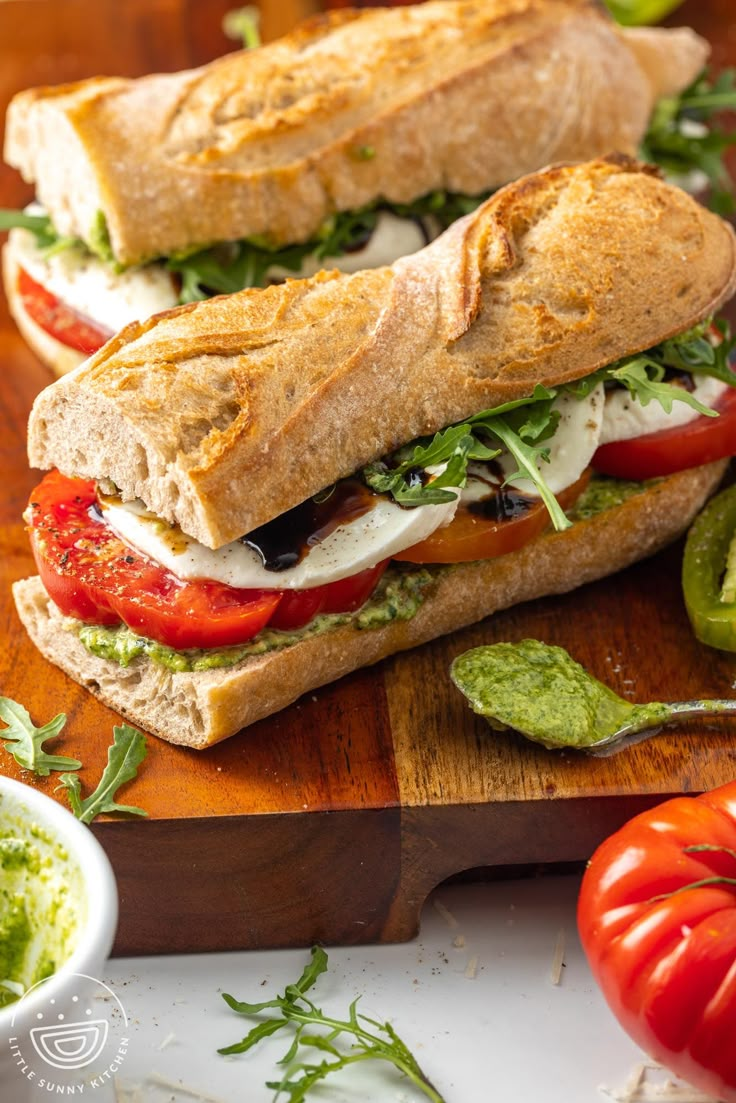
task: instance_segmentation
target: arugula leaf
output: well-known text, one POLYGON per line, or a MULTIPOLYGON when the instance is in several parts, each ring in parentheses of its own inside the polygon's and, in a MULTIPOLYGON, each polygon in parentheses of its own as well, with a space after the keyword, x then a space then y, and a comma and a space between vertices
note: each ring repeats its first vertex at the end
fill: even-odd
POLYGON ((250 5, 234 9, 226 13, 222 21, 222 29, 227 37, 234 40, 242 40, 243 49, 253 49, 261 46, 260 27, 260 11, 255 5, 250 5))
POLYGON ((511 401, 473 416, 465 422, 440 431, 432 438, 423 438, 399 450, 388 462, 383 460, 369 465, 362 470, 362 477, 371 488, 380 493, 390 493, 399 504, 410 507, 451 501, 457 495, 441 488, 465 486, 468 464, 472 461, 486 461, 496 458, 505 447, 515 458, 519 468, 510 478, 521 476, 531 479, 536 485, 556 528, 565 529, 570 523, 540 473, 538 462, 548 459, 548 450, 539 445, 554 434, 559 418, 558 413, 551 408, 558 391, 537 384, 532 396, 511 401), (440 475, 425 485, 419 474, 429 466, 447 465, 440 475))
POLYGON ((736 373, 731 366, 729 359, 736 343, 725 320, 706 319, 694 327, 640 354, 629 357, 602 368, 584 379, 564 385, 564 389, 580 398, 586 397, 598 383, 617 382, 627 387, 632 396, 644 406, 654 399, 669 413, 674 401, 685 402, 699 413, 717 417, 717 412, 703 405, 684 388, 664 380, 667 368, 679 372, 712 376, 732 386, 736 386, 736 373), (720 342, 714 344, 706 337, 713 326, 720 332, 720 342))
POLYGON ((705 174, 711 185, 710 206, 719 213, 727 214, 736 209, 733 192, 733 183, 723 159, 725 152, 736 144, 736 131, 726 131, 714 124, 713 119, 719 111, 736 108, 736 69, 727 69, 712 82, 706 69, 690 86, 677 96, 665 97, 657 102, 640 149, 642 159, 657 163, 667 172, 674 175, 686 175, 692 171, 699 171, 705 174))
POLYGON ((147 812, 141 808, 117 803, 115 799, 118 788, 136 777, 138 768, 146 756, 147 752, 145 737, 138 731, 125 724, 114 728, 114 739, 108 750, 108 761, 96 789, 86 798, 81 798, 81 784, 77 775, 64 773, 60 778, 61 786, 66 788, 71 808, 75 816, 87 825, 100 813, 121 812, 147 816, 147 812))
POLYGON ((45 256, 49 256, 68 248, 84 246, 78 239, 59 235, 52 223, 48 215, 32 215, 20 210, 0 209, 0 232, 16 228, 25 229, 34 235, 38 248, 44 251, 45 256))
POLYGON ((535 486, 547 509, 556 531, 561 531, 570 527, 572 523, 545 482, 538 465, 540 461, 549 461, 549 453, 547 449, 540 448, 537 443, 531 443, 523 439, 522 431, 517 432, 503 417, 486 419, 483 424, 487 431, 500 440, 506 449, 514 458, 517 464, 517 470, 507 477, 506 482, 521 477, 529 479, 535 486))
POLYGON ((232 1009, 241 1014, 255 1016, 267 1009, 278 1009, 279 1016, 265 1018, 255 1025, 241 1041, 217 1051, 224 1055, 245 1053, 266 1038, 286 1028, 293 1028, 294 1034, 291 1044, 279 1062, 286 1069, 281 1080, 267 1082, 266 1086, 275 1090, 277 1099, 283 1095, 293 1103, 302 1103, 310 1089, 316 1084, 349 1065, 368 1060, 387 1062, 408 1079, 433 1103, 444 1103, 443 1098, 430 1082, 405 1044, 388 1022, 381 1023, 357 1011, 358 999, 353 1000, 349 1007, 347 1018, 342 1020, 328 1016, 307 997, 306 993, 326 970, 328 962, 327 954, 319 947, 313 947, 310 960, 296 984, 288 985, 283 994, 259 1003, 240 1001, 226 993, 222 996, 232 1009), (319 1051, 333 1058, 316 1063, 298 1059, 300 1047, 319 1051), (344 1039, 350 1043, 346 1051, 339 1044, 344 1039))
MULTIPOLYGON (((169 269, 180 274, 182 281, 180 302, 189 302, 206 298, 213 293, 232 293, 246 288, 264 286, 270 268, 278 267, 298 273, 305 258, 313 254, 319 262, 328 257, 337 257, 361 247, 373 232, 381 212, 386 211, 407 219, 421 220, 431 216, 440 229, 445 229, 460 216, 474 210, 487 196, 473 197, 436 190, 406 205, 380 200, 353 211, 336 212, 325 220, 314 239, 300 245, 274 246, 263 236, 255 236, 235 242, 208 246, 171 256, 166 262, 169 269)), ((369 147, 361 147, 355 152, 358 159, 372 159, 376 152, 369 147)))
POLYGON ((0 718, 7 724, 7 728, 0 732, 0 738, 6 741, 5 748, 22 768, 33 771, 37 776, 46 777, 53 770, 78 770, 82 764, 79 760, 69 757, 46 754, 43 746, 46 741, 58 737, 66 722, 66 714, 61 713, 40 728, 35 727, 27 710, 21 704, 7 697, 0 697, 0 718))
POLYGON ((666 413, 671 413, 674 400, 684 402, 699 413, 711 417, 718 417, 718 412, 702 404, 691 394, 683 388, 662 381, 665 370, 663 366, 645 355, 628 360, 618 368, 614 367, 609 373, 609 378, 623 384, 642 406, 647 406, 651 400, 657 400, 666 413))
MULTIPOLYGON (((363 471, 363 478, 372 489, 380 493, 390 493, 399 504, 409 507, 444 503, 454 500, 458 495, 444 487, 460 487, 465 484, 468 459, 476 450, 476 442, 467 424, 459 424, 439 432, 426 444, 421 440, 397 453, 398 465, 392 468, 382 461, 369 465, 363 471), (444 465, 446 469, 425 486, 420 474, 428 467, 444 465)), ((490 451, 482 446, 484 453, 483 458, 493 458, 500 450, 490 451)))

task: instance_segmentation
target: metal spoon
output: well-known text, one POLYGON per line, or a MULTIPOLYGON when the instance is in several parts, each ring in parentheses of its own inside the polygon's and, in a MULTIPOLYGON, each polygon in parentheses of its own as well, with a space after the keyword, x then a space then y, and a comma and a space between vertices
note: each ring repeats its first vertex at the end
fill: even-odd
POLYGON ((452 663, 451 679, 466 697, 473 711, 485 717, 494 729, 512 728, 528 738, 549 748, 572 748, 603 756, 657 734, 664 725, 694 719, 736 714, 736 700, 724 699, 638 704, 627 701, 592 676, 563 649, 534 640, 524 640, 517 644, 502 643, 475 648, 462 654, 452 663))

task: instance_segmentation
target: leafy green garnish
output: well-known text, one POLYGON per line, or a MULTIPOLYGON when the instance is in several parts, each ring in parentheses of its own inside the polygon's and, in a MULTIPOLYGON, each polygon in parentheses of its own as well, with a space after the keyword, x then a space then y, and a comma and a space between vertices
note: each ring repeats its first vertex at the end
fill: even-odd
POLYGON ((46 777, 53 770, 78 770, 82 764, 79 760, 68 757, 47 754, 44 749, 44 743, 59 736, 66 722, 67 716, 62 712, 40 728, 35 727, 27 710, 22 705, 7 697, 0 697, 0 717, 8 727, 0 732, 0 739, 5 741, 5 748, 22 768, 33 771, 37 776, 46 777))
POLYGON ((136 777, 138 768, 146 756, 147 751, 145 737, 138 731, 125 724, 114 728, 114 739, 108 750, 108 760, 99 783, 93 792, 85 798, 81 798, 81 785, 78 776, 71 774, 61 774, 60 782, 67 791, 71 808, 75 816, 88 825, 100 813, 121 812, 144 816, 149 813, 138 807, 116 803, 115 796, 119 788, 136 777))
POLYGON ((103 211, 98 209, 95 214, 90 230, 87 244, 90 251, 96 256, 105 262, 117 267, 116 259, 112 248, 107 220, 103 211))
MULTIPOLYGON (((307 256, 313 256, 319 261, 343 255, 360 247, 372 235, 381 212, 385 211, 407 219, 433 218, 439 229, 444 229, 462 215, 474 210, 487 196, 472 197, 437 190, 407 204, 396 204, 381 200, 354 211, 337 212, 325 220, 315 238, 301 245, 275 246, 263 237, 251 237, 240 241, 209 246, 172 256, 167 261, 168 268, 181 276, 180 302, 189 302, 208 298, 212 293, 229 294, 250 287, 260 287, 266 283, 269 270, 279 267, 296 274, 307 256)), ((362 160, 370 160, 375 154, 373 147, 357 147, 356 156, 362 160)))
POLYGON ((639 25, 656 23, 680 6, 683 0, 605 0, 607 6, 616 20, 623 25, 639 25))
POLYGON ((266 1086, 275 1090, 275 1100, 284 1095, 293 1103, 301 1103, 313 1086, 350 1065, 369 1060, 388 1062, 415 1085, 432 1103, 443 1103, 443 1098, 430 1082, 405 1044, 388 1022, 381 1023, 357 1012, 358 998, 350 1004, 347 1020, 340 1020, 327 1015, 308 998, 306 993, 327 969, 328 957, 321 947, 312 947, 310 961, 295 984, 288 985, 283 994, 269 1000, 257 1003, 239 1001, 227 994, 222 995, 228 1006, 239 1014, 255 1016, 268 1009, 276 1009, 280 1014, 263 1018, 241 1041, 217 1051, 226 1055, 244 1053, 266 1038, 286 1028, 293 1028, 294 1032, 290 1046, 279 1064, 287 1067, 281 1080, 268 1082, 266 1086), (318 1064, 299 1059, 301 1046, 318 1051, 325 1056, 318 1064), (344 1035, 350 1039, 350 1047, 346 1052, 337 1045, 344 1035))
POLYGON ((724 152, 736 144, 736 131, 726 131, 712 121, 717 112, 736 109, 736 69, 724 70, 712 83, 706 70, 686 89, 677 96, 663 97, 656 104, 639 152, 643 159, 657 163, 667 172, 674 175, 686 175, 692 171, 701 171, 708 179, 711 186, 710 204, 719 214, 728 214, 735 209, 732 181, 723 159, 724 152))
POLYGON ((48 215, 34 215, 18 210, 0 209, 0 232, 16 228, 24 229, 32 233, 36 240, 37 247, 42 250, 47 257, 68 248, 83 246, 82 242, 72 237, 61 236, 54 227, 48 215))
POLYGON ((554 388, 538 385, 531 397, 513 401, 485 411, 441 431, 431 438, 418 438, 389 457, 365 466, 361 477, 375 492, 391 494, 399 504, 409 507, 447 502, 457 496, 448 487, 461 488, 465 484, 469 462, 493 460, 505 449, 514 459, 518 468, 505 479, 530 478, 546 506, 556 530, 568 528, 570 523, 547 485, 540 465, 549 460, 549 449, 544 445, 555 433, 560 416, 553 406, 556 396, 565 390, 579 399, 585 399, 600 383, 615 383, 625 386, 642 407, 654 400, 669 414, 675 401, 683 402, 701 414, 716 418, 717 412, 699 402, 688 390, 665 380, 667 370, 713 376, 736 387, 736 375, 728 361, 736 342, 726 322, 708 320, 644 352, 613 363, 580 380, 554 388), (430 482, 422 478, 426 468, 446 464, 446 469, 430 482), (720 331, 720 343, 713 345, 706 335, 713 324, 720 331))
POLYGON ((546 505, 555 527, 559 530, 569 527, 570 523, 541 475, 538 464, 548 459, 548 450, 542 443, 553 435, 560 416, 551 407, 558 391, 537 385, 532 396, 512 401, 480 413, 457 425, 451 426, 431 438, 421 438, 402 449, 391 458, 371 464, 363 469, 362 476, 371 488, 380 493, 389 493, 405 508, 451 501, 457 495, 443 487, 462 487, 466 482, 468 464, 472 461, 486 461, 496 458, 504 448, 513 456, 518 468, 509 478, 524 477, 533 481, 546 505), (444 471, 425 485, 420 475, 428 466, 448 465, 444 471))
POLYGON ((234 40, 242 40, 243 49, 253 49, 261 46, 260 27, 260 10, 255 6, 250 5, 235 9, 226 13, 222 21, 222 29, 227 37, 234 40))

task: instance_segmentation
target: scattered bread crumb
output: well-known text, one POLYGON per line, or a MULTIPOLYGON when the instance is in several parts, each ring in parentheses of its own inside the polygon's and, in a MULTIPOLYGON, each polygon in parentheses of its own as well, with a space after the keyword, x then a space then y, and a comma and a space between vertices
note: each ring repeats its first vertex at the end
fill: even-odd
POLYGON ((556 986, 560 984, 564 964, 565 942, 565 931, 562 927, 558 932, 550 973, 550 979, 552 984, 556 986))
POLYGON ((150 1085, 156 1086, 171 1090, 190 1097, 197 1101, 197 1103, 227 1103, 221 1097, 203 1093, 203 1092, 193 1086, 187 1085, 180 1081, 174 1081, 154 1071, 148 1075, 146 1082, 150 1085))
POLYGON ((680 1080, 674 1081, 662 1066, 653 1062, 644 1062, 636 1065, 622 1088, 613 1089, 604 1085, 599 1086, 599 1092, 606 1096, 615 1103, 718 1103, 713 1097, 704 1093, 680 1080))
POLYGON ((433 907, 444 920, 451 929, 457 929, 459 925, 458 921, 450 911, 438 898, 433 898, 433 907))
POLYGON ((468 979, 475 979, 477 973, 478 961, 478 956, 476 955, 470 958, 464 972, 464 976, 468 979))
POLYGON ((465 940, 464 935, 460 934, 454 938, 452 943, 453 947, 460 949, 465 946, 465 940))

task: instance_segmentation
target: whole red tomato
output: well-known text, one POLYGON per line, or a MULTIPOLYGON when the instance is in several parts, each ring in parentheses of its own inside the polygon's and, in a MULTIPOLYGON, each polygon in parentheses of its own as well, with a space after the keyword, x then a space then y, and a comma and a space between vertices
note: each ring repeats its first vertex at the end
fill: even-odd
POLYGON ((602 844, 594 855, 584 876, 578 907, 580 937, 594 975, 619 1023, 646 1052, 696 1087, 730 1103, 736 1100, 736 781, 695 798, 676 798, 636 817, 602 844))

